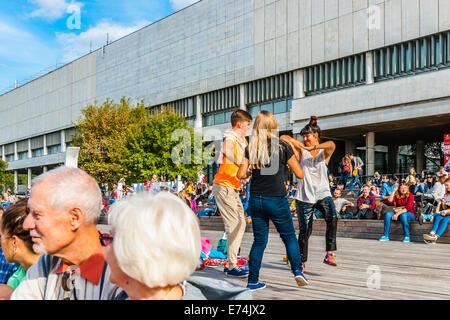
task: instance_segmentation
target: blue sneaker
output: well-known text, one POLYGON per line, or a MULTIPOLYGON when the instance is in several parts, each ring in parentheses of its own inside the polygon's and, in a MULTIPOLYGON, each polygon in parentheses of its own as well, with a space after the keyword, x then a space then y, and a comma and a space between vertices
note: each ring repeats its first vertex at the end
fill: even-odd
POLYGON ((227 273, 226 271, 226 275, 236 277, 245 278, 243 277, 248 277, 248 271, 243 269, 239 267, 235 267, 231 269, 228 269, 227 273))
POLYGON ((229 270, 228 267, 224 267, 224 273, 227 274, 229 270))
POLYGON ((265 283, 258 282, 260 283, 254 284, 248 283, 247 288, 251 290, 252 291, 263 289, 267 286, 266 285, 265 283))
POLYGON ((389 241, 389 237, 385 236, 383 236, 378 240, 381 241, 389 241))
POLYGON ((304 275, 300 270, 294 272, 295 279, 299 287, 304 286, 305 286, 309 284, 309 283, 304 275))
POLYGON ((407 243, 411 242, 410 239, 410 237, 406 236, 405 236, 402 242, 407 243))

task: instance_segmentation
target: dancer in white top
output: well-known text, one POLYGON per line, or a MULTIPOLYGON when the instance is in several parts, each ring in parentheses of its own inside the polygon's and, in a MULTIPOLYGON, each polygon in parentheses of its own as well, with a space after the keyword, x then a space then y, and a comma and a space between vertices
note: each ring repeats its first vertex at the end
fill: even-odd
POLYGON ((296 154, 304 173, 304 178, 299 180, 296 201, 299 225, 300 230, 298 239, 304 270, 304 264, 307 260, 308 254, 308 241, 312 231, 314 210, 319 210, 323 215, 327 224, 325 237, 326 241, 326 249, 327 253, 323 262, 333 266, 337 266, 334 251, 337 250, 336 242, 337 218, 330 190, 327 165, 336 147, 333 141, 328 141, 320 144, 321 134, 320 128, 317 124, 317 117, 311 117, 309 124, 304 127, 300 133, 303 137, 304 143, 288 136, 283 136, 280 138, 289 142, 292 146, 296 154))

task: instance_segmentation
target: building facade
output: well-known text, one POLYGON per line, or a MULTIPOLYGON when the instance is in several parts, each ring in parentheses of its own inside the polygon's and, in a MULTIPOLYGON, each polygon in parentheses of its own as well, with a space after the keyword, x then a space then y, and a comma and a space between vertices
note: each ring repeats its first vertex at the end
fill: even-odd
MULTIPOLYGON (((212 129, 228 129, 231 112, 236 108, 247 109, 253 116, 260 110, 269 110, 276 115, 282 133, 297 135, 312 115, 318 115, 324 138, 334 139, 339 147, 331 164, 332 169, 345 152, 355 152, 363 146, 367 174, 374 174, 379 153, 376 147, 383 146, 389 151, 389 167, 397 165, 399 145, 417 144, 416 168, 424 168, 423 145, 429 141, 440 141, 450 128, 450 3, 446 0, 202 0, 170 16, 107 45, 37 79, 0 96, 0 115, 3 121, 0 131, 1 156, 10 164, 8 170, 14 172, 17 186, 19 174, 26 174, 28 186, 32 177, 64 162, 66 147, 71 144, 74 123, 88 104, 108 98, 118 100, 123 96, 152 105, 154 111, 164 105, 174 106, 192 125, 206 133, 212 129)), ((209 176, 215 172, 210 165, 209 176)))

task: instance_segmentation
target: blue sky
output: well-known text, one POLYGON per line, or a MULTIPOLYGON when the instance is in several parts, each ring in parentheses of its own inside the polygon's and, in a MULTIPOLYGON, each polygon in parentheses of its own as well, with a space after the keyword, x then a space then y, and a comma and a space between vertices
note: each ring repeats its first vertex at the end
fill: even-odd
POLYGON ((92 44, 93 51, 106 43, 106 33, 110 34, 108 40, 113 41, 147 25, 163 18, 199 0, 0 0, 0 94, 13 87, 15 79, 21 84, 27 79, 47 69, 64 64, 88 53, 92 44))

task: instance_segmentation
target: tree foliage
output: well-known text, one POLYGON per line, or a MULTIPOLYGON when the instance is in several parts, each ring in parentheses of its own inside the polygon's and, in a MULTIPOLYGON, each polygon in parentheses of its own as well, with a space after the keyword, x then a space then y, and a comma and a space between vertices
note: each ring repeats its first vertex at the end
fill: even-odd
POLYGON ((102 105, 93 104, 82 110, 82 117, 74 124, 79 133, 74 137, 74 146, 80 146, 79 161, 79 166, 94 177, 98 182, 115 183, 122 177, 126 178, 128 183, 141 182, 155 174, 160 177, 173 178, 178 174, 185 178, 195 177, 198 170, 203 167, 202 160, 202 136, 189 127, 187 121, 169 107, 151 116, 142 101, 135 106, 130 105, 129 99, 122 98, 118 104, 108 98, 102 105), (182 162, 172 161, 173 155, 182 162))
POLYGON ((118 104, 112 100, 108 99, 99 107, 96 102, 82 110, 82 115, 74 125, 79 132, 74 138, 74 146, 80 146, 79 159, 79 166, 94 177, 98 182, 115 183, 126 173, 121 165, 124 145, 127 138, 133 128, 146 120, 147 112, 143 103, 141 102, 134 107, 130 105, 130 100, 122 98, 118 104))
POLYGON ((202 136, 189 127, 187 121, 170 108, 166 108, 160 112, 150 116, 147 121, 143 122, 138 126, 134 127, 126 142, 122 159, 122 165, 131 181, 141 182, 155 174, 160 177, 173 178, 177 175, 184 177, 195 177, 198 170, 203 167, 202 162, 202 136))

